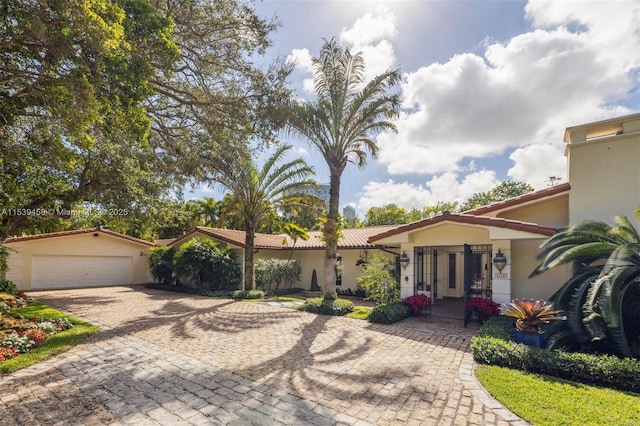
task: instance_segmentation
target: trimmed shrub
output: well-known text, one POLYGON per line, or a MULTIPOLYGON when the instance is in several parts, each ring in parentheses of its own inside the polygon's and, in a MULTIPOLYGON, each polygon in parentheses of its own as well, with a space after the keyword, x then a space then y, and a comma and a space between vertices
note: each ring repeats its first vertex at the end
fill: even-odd
POLYGON ((599 355, 580 353, 572 353, 559 350, 540 349, 516 343, 511 340, 513 335, 513 321, 509 321, 505 318, 493 317, 484 324, 477 335, 472 338, 471 349, 475 360, 480 363, 513 368, 536 373, 559 377, 569 380, 590 384, 614 388, 625 391, 640 392, 640 361, 629 358, 622 359, 608 355, 599 355))
POLYGON ((271 290, 265 292, 265 297, 278 296, 300 293, 304 292, 306 290, 303 288, 296 287, 292 287, 290 288, 283 288, 271 290))
POLYGON ((391 324, 402 320, 410 316, 410 311, 408 306, 400 301, 388 304, 375 306, 369 314, 368 321, 374 323, 391 324))
POLYGON ((261 290, 236 290, 233 294, 232 298, 235 299, 262 299, 265 297, 265 293, 261 290))
POLYGON ((342 316, 353 311, 355 307, 354 303, 348 300, 342 299, 309 298, 305 300, 304 304, 302 305, 301 309, 308 312, 325 315, 342 316))
POLYGON ((274 287, 274 290, 279 290, 281 286, 282 288, 290 287, 301 279, 301 267, 300 262, 296 260, 278 259, 257 259, 255 262, 255 270, 256 286, 269 291, 274 287))
POLYGON ((5 279, 0 279, 0 292, 4 292, 12 295, 16 295, 17 289, 16 285, 12 281, 5 279))

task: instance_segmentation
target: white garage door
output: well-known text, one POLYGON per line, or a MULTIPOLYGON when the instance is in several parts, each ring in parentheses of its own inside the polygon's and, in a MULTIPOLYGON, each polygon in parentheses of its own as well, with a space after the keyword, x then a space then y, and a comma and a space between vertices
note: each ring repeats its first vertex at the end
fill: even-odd
POLYGON ((37 289, 51 288, 105 286, 123 284, 130 284, 130 257, 104 257, 82 256, 32 256, 32 288, 37 289))

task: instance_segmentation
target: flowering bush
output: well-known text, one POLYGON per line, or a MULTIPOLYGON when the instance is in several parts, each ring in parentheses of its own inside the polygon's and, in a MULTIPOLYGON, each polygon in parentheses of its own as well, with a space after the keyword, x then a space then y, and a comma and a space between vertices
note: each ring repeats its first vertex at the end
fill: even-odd
POLYGON ((410 296, 403 299, 402 298, 402 302, 410 308, 414 316, 419 316, 421 311, 426 310, 432 303, 432 299, 424 294, 418 294, 416 295, 410 296))
POLYGON ((66 330, 74 326, 65 318, 55 320, 30 318, 28 321, 34 322, 32 326, 19 332, 14 331, 10 334, 5 335, 0 341, 0 361, 4 361, 13 358, 34 348, 43 341, 49 337, 54 335, 61 331, 66 330))
POLYGON ((37 345, 29 336, 25 335, 20 335, 17 333, 13 333, 5 336, 1 342, 0 341, 0 346, 5 347, 13 348, 19 353, 25 353, 37 345))
POLYGON ((475 298, 471 298, 467 304, 467 308, 468 312, 477 312, 481 320, 485 320, 488 318, 499 314, 499 305, 491 299, 475 298))
POLYGON ((19 355, 15 348, 11 347, 0 347, 0 361, 4 361, 15 357, 19 355))

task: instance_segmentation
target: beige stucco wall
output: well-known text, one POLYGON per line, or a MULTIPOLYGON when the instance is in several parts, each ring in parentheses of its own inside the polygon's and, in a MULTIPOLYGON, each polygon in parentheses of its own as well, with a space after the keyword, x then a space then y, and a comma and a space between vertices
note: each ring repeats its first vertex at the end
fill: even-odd
POLYGON ((569 195, 562 195, 562 196, 544 200, 528 205, 512 209, 498 213, 497 217, 508 219, 535 223, 541 225, 559 228, 566 227, 569 222, 569 195))
POLYGON ((477 226, 468 226, 449 223, 434 226, 427 229, 418 231, 411 234, 411 241, 414 246, 445 246, 462 243, 471 245, 480 244, 490 244, 489 233, 486 228, 477 226))
POLYGON ((540 261, 537 256, 540 252, 539 246, 545 240, 541 239, 537 240, 534 239, 530 240, 515 240, 511 242, 511 249, 510 270, 512 283, 511 292, 511 298, 548 299, 570 276, 570 266, 563 266, 555 268, 533 278, 529 278, 530 273, 539 265, 540 261))
MULTIPOLYGON (((568 143, 567 152, 569 164, 569 181, 571 185, 569 204, 569 222, 574 223, 581 220, 599 220, 613 224, 613 216, 621 214, 633 218, 633 212, 640 202, 640 113, 617 124, 620 134, 596 137, 600 134, 594 132, 604 125, 595 124, 591 127, 587 126, 568 131, 568 143)), ((608 123, 612 126, 616 123, 608 123)))
POLYGON ((13 280, 19 290, 27 290, 32 289, 32 256, 93 256, 97 257, 112 256, 129 258, 130 264, 130 279, 128 284, 140 284, 152 281, 147 263, 149 246, 113 236, 103 233, 88 233, 83 234, 31 240, 5 244, 9 251, 7 279, 13 280))
MULTIPOLYGON (((317 276, 318 284, 322 289, 324 281, 323 269, 324 271, 324 249, 320 250, 299 250, 294 253, 292 258, 300 261, 302 269, 301 280, 296 286, 309 290, 310 289, 313 270, 315 267, 317 276)), ((356 266, 356 262, 364 256, 364 250, 354 249, 339 249, 337 255, 342 257, 342 285, 336 288, 345 291, 350 288, 353 293, 358 287, 357 278, 363 271, 362 266, 356 266)), ((394 255, 380 250, 367 250, 367 256, 386 256, 393 258, 394 255)))

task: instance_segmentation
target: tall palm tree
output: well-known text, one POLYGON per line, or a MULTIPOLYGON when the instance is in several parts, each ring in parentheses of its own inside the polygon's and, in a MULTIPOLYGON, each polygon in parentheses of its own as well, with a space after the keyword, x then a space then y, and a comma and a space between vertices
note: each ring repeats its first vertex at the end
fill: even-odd
MULTIPOLYGON (((615 216, 616 226, 596 221, 581 221, 558 233, 542 244, 542 262, 530 275, 534 276, 556 266, 572 263, 576 273, 551 298, 559 308, 566 312, 568 320, 566 326, 559 324, 549 337, 552 344, 566 345, 591 344, 598 342, 605 345, 614 353, 623 356, 640 358, 640 235, 627 216, 615 216)), ((640 224, 640 208, 633 213, 640 224)))
POLYGON ((313 59, 315 93, 318 97, 313 102, 292 101, 285 107, 287 128, 290 133, 301 137, 320 152, 329 168, 330 178, 329 210, 323 226, 323 236, 326 244, 324 266, 324 284, 323 293, 325 298, 335 298, 337 243, 339 238, 338 221, 341 177, 349 161, 362 167, 366 164, 367 150, 374 158, 378 150, 373 136, 382 131, 398 131, 391 120, 397 117, 401 101, 400 93, 390 93, 390 89, 400 81, 401 75, 399 69, 389 70, 377 76, 367 83, 365 79, 365 66, 362 53, 352 54, 333 39, 325 42, 321 49, 319 57, 313 59))
POLYGON ((213 179, 230 191, 234 201, 231 207, 244 219, 245 239, 245 252, 244 263, 245 267, 244 284, 244 289, 255 289, 254 258, 254 247, 256 228, 267 216, 271 212, 299 199, 298 195, 317 185, 315 181, 309 177, 314 175, 313 169, 300 158, 289 162, 281 163, 284 158, 291 148, 290 144, 279 147, 260 169, 253 163, 252 159, 245 156, 229 156, 226 167, 221 167, 213 179))
POLYGON ((223 207, 224 202, 221 200, 217 201, 211 197, 206 196, 199 200, 196 201, 198 208, 197 214, 199 215, 201 222, 202 226, 214 227, 218 226, 218 224, 221 214, 221 210, 223 207))

